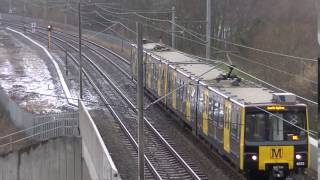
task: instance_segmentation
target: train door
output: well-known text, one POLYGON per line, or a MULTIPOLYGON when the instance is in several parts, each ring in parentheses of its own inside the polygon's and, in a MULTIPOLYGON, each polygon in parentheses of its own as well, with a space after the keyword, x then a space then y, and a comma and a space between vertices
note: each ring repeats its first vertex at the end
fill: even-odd
POLYGON ((209 93, 207 88, 204 88, 203 91, 203 98, 202 115, 202 129, 204 134, 208 136, 208 114, 209 106, 208 108, 209 102, 209 93))
POLYGON ((191 99, 191 93, 192 89, 191 85, 186 85, 186 95, 185 99, 186 97, 185 114, 186 118, 190 123, 191 119, 191 101, 190 103, 191 99))
MULTIPOLYGON (((146 67, 145 65, 146 69, 146 86, 149 91, 151 88, 151 81, 152 83, 151 79, 153 74, 153 65, 151 59, 153 57, 149 56, 149 58, 146 58, 146 67)), ((148 56, 148 54, 145 55, 148 56)))
POLYGON ((161 97, 161 92, 162 94, 161 89, 162 83, 161 85, 162 81, 161 83, 162 79, 162 75, 163 71, 162 68, 162 64, 158 64, 158 66, 157 64, 158 68, 157 83, 157 93, 158 97, 161 97))
POLYGON ((224 121, 223 125, 224 129, 223 134, 224 134, 223 141, 224 146, 224 150, 229 153, 230 151, 230 131, 231 115, 231 110, 232 104, 229 100, 225 100, 224 107, 224 121))
POLYGON ((169 66, 168 64, 164 64, 163 75, 164 86, 162 87, 164 87, 163 92, 164 92, 163 95, 165 96, 164 100, 164 104, 168 105, 167 104, 167 100, 168 86, 168 74, 169 66))
POLYGON ((176 104, 176 99, 177 91, 174 89, 178 88, 176 86, 177 76, 176 71, 172 69, 172 77, 171 81, 172 85, 171 92, 172 90, 172 106, 175 111, 177 107, 176 104))

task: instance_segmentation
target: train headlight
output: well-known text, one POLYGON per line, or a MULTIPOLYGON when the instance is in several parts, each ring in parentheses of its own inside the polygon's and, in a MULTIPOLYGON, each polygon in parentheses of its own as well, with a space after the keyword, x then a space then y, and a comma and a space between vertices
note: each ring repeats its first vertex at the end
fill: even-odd
POLYGON ((297 160, 301 160, 302 158, 303 157, 299 154, 296 154, 295 157, 297 160))
POLYGON ((257 155, 252 155, 251 158, 254 162, 255 161, 258 159, 257 155))

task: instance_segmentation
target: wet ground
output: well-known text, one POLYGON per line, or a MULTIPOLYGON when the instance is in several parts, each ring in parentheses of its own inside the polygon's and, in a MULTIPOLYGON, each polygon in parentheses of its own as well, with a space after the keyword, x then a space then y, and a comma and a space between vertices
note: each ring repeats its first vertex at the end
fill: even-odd
POLYGON ((28 111, 38 113, 57 112, 72 108, 70 106, 64 97, 64 93, 61 88, 61 85, 58 79, 53 65, 50 66, 47 61, 48 57, 44 54, 42 50, 29 41, 18 35, 9 32, 2 28, 0 30, 0 86, 9 94, 11 98, 23 108, 28 111))

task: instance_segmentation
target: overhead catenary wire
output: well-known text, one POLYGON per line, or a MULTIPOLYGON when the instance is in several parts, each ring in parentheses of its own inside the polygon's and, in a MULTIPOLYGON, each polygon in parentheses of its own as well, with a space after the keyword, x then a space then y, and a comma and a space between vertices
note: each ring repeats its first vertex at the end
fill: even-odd
MULTIPOLYGON (((272 85, 269 83, 251 75, 243 71, 238 68, 234 68, 236 69, 242 73, 243 73, 248 76, 250 76, 250 77, 263 83, 264 84, 265 84, 271 87, 279 90, 283 92, 287 92, 287 91, 280 88, 276 86, 272 85)), ((318 104, 317 102, 316 104, 316 102, 304 97, 297 95, 296 95, 297 97, 313 104, 319 105, 318 104)), ((231 66, 229 64, 225 63, 227 66, 231 66)), ((204 59, 204 58, 197 56, 199 58, 204 59)), ((213 59, 208 59, 211 60, 213 59)))
MULTIPOLYGON (((279 72, 284 73, 288 75, 300 78, 317 85, 317 82, 314 81, 304 77, 282 70, 279 69, 271 66, 269 66, 265 64, 250 60, 253 63, 261 65, 270 69, 275 70, 279 72)), ((189 41, 196 42, 199 44, 203 45, 207 45, 205 43, 201 43, 188 38, 182 37, 178 35, 177 37, 189 40, 189 41)), ((155 29, 169 34, 169 33, 159 28, 155 27, 151 25, 145 24, 147 26, 155 29)), ((176 25, 180 28, 184 29, 182 30, 184 31, 192 34, 192 32, 190 32, 184 27, 177 24, 174 25, 176 25)), ((249 59, 245 57, 241 56, 231 53, 230 54, 239 57, 237 58, 246 59, 244 60, 249 61, 249 59)), ((201 40, 203 39, 196 36, 192 36, 197 38, 203 42, 205 41, 201 40)))
MULTIPOLYGON (((190 41, 198 44, 206 46, 204 45, 206 45, 204 40, 193 35, 190 36, 196 37, 198 40, 202 41, 201 42, 191 39, 176 34, 176 37, 178 37, 182 39, 190 41)), ((171 34, 171 32, 168 32, 168 31, 152 25, 144 23, 142 23, 143 25, 154 29, 165 33, 167 34, 171 34)), ((121 19, 129 21, 131 20, 128 18, 121 17, 110 14, 110 15, 115 17, 121 19)), ((212 49, 221 50, 223 49, 219 49, 215 47, 211 47, 212 49)), ((98 11, 97 13, 102 16, 98 11)), ((104 19, 106 19, 105 17, 104 19)))
MULTIPOLYGON (((289 92, 285 90, 269 83, 254 76, 236 67, 232 67, 236 70, 251 78, 252 78, 268 86, 278 90, 282 92, 289 92)), ((297 97, 308 102, 313 104, 318 105, 318 103, 314 101, 304 97, 300 96, 296 94, 295 94, 297 97)), ((212 61, 212 59, 209 59, 194 55, 192 55, 192 56, 200 59, 212 61)), ((229 67, 231 66, 231 65, 225 62, 221 62, 224 64, 229 67)))
MULTIPOLYGON (((165 33, 170 34, 170 33, 165 30, 162 29, 145 23, 142 23, 143 25, 154 29, 165 33)), ((183 36, 176 35, 176 37, 178 37, 185 40, 190 41, 204 46, 207 44, 199 42, 198 41, 183 37, 183 36)), ((100 17, 107 21, 115 23, 120 21, 114 21, 107 18, 102 15, 98 12, 97 12, 100 17)), ((131 32, 136 32, 133 30, 121 23, 121 25, 131 32)), ((108 27, 108 26, 98 21, 94 20, 92 20, 103 26, 108 27)), ((218 48, 214 47, 210 47, 214 50, 224 51, 225 50, 218 48)), ((116 16, 117 18, 129 21, 131 20, 128 18, 118 17, 116 16)), ((119 36, 123 38, 119 33, 111 29, 111 30, 119 36)), ((85 18, 89 18, 89 19, 91 18, 87 17, 85 18)), ((151 41, 155 43, 157 42, 151 41)), ((128 41, 131 42, 133 41, 128 41)))
MULTIPOLYGON (((291 123, 291 125, 294 125, 295 127, 305 131, 308 132, 308 131, 294 124, 292 124, 292 123, 284 119, 280 117, 279 118, 285 121, 290 124, 291 123)), ((202 76, 212 70, 212 69, 208 71, 203 73, 201 76, 202 76)), ((270 114, 274 114, 273 115, 275 114, 269 112, 265 110, 264 111, 270 114)), ((259 108, 258 106, 257 108, 259 108)))
POLYGON ((140 14, 136 12, 116 12, 105 9, 101 7, 97 6, 97 8, 101 9, 102 11, 107 12, 112 14, 121 15, 135 15, 142 18, 152 21, 165 22, 169 23, 172 21, 165 19, 159 19, 147 17, 140 14))
POLYGON ((319 83, 315 82, 317 81, 311 80, 300 75, 295 74, 287 72, 287 71, 282 70, 272 67, 256 61, 252 60, 251 60, 248 58, 234 54, 235 53, 228 53, 231 55, 246 61, 256 64, 260 65, 273 70, 283 73, 287 75, 296 77, 304 80, 316 85, 319 83))
MULTIPOLYGON (((306 61, 317 62, 317 60, 303 57, 295 56, 282 53, 264 50, 248 46, 237 43, 232 42, 215 37, 210 37, 210 39, 222 42, 236 46, 252 50, 264 53, 272 54, 274 55, 281 56, 289 58, 297 59, 306 61)), ((117 15, 126 14, 134 14, 142 18, 153 21, 164 22, 172 23, 179 28, 184 30, 184 31, 197 38, 202 40, 202 38, 205 38, 205 35, 195 32, 183 26, 173 22, 169 20, 157 19, 147 17, 142 15, 135 12, 128 12, 120 13, 107 10, 98 6, 97 7, 104 11, 114 14, 119 14, 117 15), (197 34, 198 36, 194 35, 197 34)))
MULTIPOLYGON (((239 71, 249 76, 254 79, 259 81, 262 82, 262 83, 274 88, 279 90, 283 92, 288 92, 280 88, 270 84, 271 83, 267 83, 267 82, 253 76, 237 68, 235 68, 239 71)), ((319 104, 311 100, 298 95, 297 96, 297 97, 313 104, 317 104, 315 105, 319 104)), ((131 32, 132 32, 136 33, 135 32, 126 26, 122 25, 125 27, 129 30, 131 30, 131 32)), ((100 16, 104 19, 108 21, 111 21, 105 18, 100 14, 100 16)), ((210 59, 205 59, 208 61, 213 61, 210 59)), ((196 57, 203 59, 204 59, 204 58, 197 56, 196 57)), ((97 12, 98 14, 100 13, 98 12, 97 12)), ((228 63, 227 65, 229 66, 228 63)))
MULTIPOLYGON (((307 81, 317 85, 319 83, 315 82, 317 81, 311 80, 302 76, 297 75, 292 73, 286 72, 288 71, 281 70, 277 68, 270 66, 266 65, 262 63, 251 60, 248 58, 238 55, 237 55, 233 53, 229 53, 232 55, 245 60, 248 61, 252 62, 253 63, 258 64, 267 68, 283 73, 287 75, 296 77, 307 81)), ((155 29, 169 34, 169 33, 164 30, 151 25, 145 24, 147 26, 155 29)), ((205 43, 201 43, 191 39, 183 38, 186 39, 190 41, 195 42, 202 45, 206 45, 205 43)), ((220 50, 222 49, 216 48, 213 47, 213 49, 216 49, 220 50)), ((126 19, 128 18, 123 18, 126 19)), ((176 36, 179 37, 181 36, 176 36)))
MULTIPOLYGON (((131 9, 117 8, 109 6, 103 5, 98 5, 101 7, 105 8, 119 11, 134 12, 144 14, 167 14, 172 13, 172 10, 171 9, 165 10, 147 10, 131 9)), ((96 5, 98 4, 96 3, 95 3, 96 5)))
MULTIPOLYGON (((291 58, 294 60, 302 60, 312 62, 316 62, 319 60, 308 58, 302 57, 290 55, 278 52, 269 51, 256 48, 244 45, 237 43, 232 42, 215 37, 209 37, 213 40, 214 40, 228 44, 252 50, 264 53, 280 56, 284 57, 291 58)), ((198 33, 187 28, 183 26, 176 23, 174 24, 179 28, 184 29, 186 32, 191 33, 195 35, 197 35, 201 37, 205 38, 205 35, 198 33)))
MULTIPOLYGON (((269 86, 270 87, 274 88, 283 92, 289 92, 283 89, 273 85, 267 82, 256 77, 249 74, 238 68, 235 68, 235 69, 244 74, 256 80, 258 80, 258 81, 263 83, 264 84, 269 86)), ((300 96, 296 94, 297 97, 310 103, 318 105, 318 103, 314 101, 304 97, 300 96)), ((197 56, 193 56, 201 59, 209 60, 207 61, 212 61, 212 59, 208 59, 201 57, 197 56)), ((109 20, 108 19, 104 17, 100 14, 102 18, 106 20, 111 21, 109 20)), ((225 63, 225 65, 230 66, 229 64, 225 63)))
POLYGON ((111 28, 115 27, 118 23, 119 22, 115 23, 101 31, 94 33, 96 34, 90 35, 86 38, 92 38, 98 35, 99 34, 100 34, 109 30, 111 30, 111 28))

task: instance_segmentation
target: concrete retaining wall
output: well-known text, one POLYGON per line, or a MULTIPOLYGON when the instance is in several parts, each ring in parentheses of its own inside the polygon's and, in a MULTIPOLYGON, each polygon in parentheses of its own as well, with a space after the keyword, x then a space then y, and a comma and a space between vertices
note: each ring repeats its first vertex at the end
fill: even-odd
POLYGON ((4 156, 0 157, 0 180, 69 180, 82 180, 84 176, 86 180, 88 179, 88 171, 81 158, 82 151, 80 138, 72 137, 73 138, 67 137, 69 138, 60 138, 54 139, 31 146, 9 154, 4 156))
POLYGON ((83 157, 88 167, 89 172, 91 179, 96 180, 119 180, 120 176, 116 167, 104 143, 98 130, 89 113, 83 103, 79 101, 79 121, 80 133, 82 137, 82 149, 83 157))

